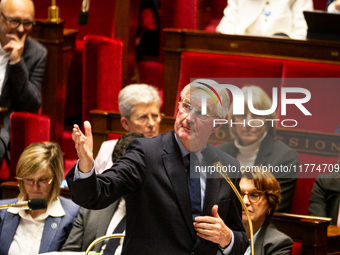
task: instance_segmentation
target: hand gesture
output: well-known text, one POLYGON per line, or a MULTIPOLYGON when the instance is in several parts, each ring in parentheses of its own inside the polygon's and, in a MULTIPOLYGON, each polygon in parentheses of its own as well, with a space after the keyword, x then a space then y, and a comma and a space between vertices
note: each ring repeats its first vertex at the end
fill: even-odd
POLYGON ((75 146, 79 160, 79 169, 84 173, 88 172, 92 169, 93 165, 93 141, 91 128, 91 124, 87 121, 85 121, 84 124, 85 135, 83 134, 78 125, 75 124, 73 128, 72 137, 75 143, 75 146))
POLYGON ((213 242, 219 244, 221 248, 224 248, 230 244, 232 235, 230 229, 226 226, 224 222, 220 217, 218 213, 218 206, 214 205, 212 209, 212 216, 199 216, 195 218, 194 227, 197 232, 197 235, 200 237, 213 242))
POLYGON ((11 63, 14 64, 18 63, 21 59, 22 54, 24 49, 25 43, 25 41, 27 37, 27 32, 23 34, 23 35, 20 39, 17 34, 6 34, 6 36, 9 40, 9 42, 3 47, 5 51, 10 51, 10 58, 9 58, 11 63))

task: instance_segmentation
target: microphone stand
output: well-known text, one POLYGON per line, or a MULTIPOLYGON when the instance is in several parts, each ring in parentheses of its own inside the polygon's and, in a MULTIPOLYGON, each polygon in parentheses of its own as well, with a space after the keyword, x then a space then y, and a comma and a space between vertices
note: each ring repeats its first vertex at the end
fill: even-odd
POLYGON ((119 234, 115 234, 107 235, 100 237, 96 239, 90 244, 86 250, 84 255, 88 255, 91 250, 95 244, 96 245, 99 242, 107 239, 116 238, 120 238, 125 237, 125 234, 121 234, 123 233, 119 234))
POLYGON ((222 171, 223 167, 221 163, 220 165, 220 162, 216 162, 214 165, 219 165, 222 167, 215 167, 217 170, 221 175, 229 184, 238 198, 242 206, 246 213, 249 226, 250 233, 251 247, 251 254, 254 255, 254 240, 253 231, 253 227, 249 212, 243 200, 243 199, 235 186, 230 179, 227 174, 222 171))

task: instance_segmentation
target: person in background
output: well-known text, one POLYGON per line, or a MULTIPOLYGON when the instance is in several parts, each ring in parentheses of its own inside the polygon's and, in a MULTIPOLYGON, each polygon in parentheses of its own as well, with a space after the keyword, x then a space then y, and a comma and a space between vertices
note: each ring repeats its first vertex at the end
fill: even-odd
POLYGON ((48 204, 47 209, 39 210, 22 210, 13 207, 6 210, 0 210, 0 255, 36 254, 55 251, 59 251, 66 240, 76 218, 80 206, 78 206, 68 199, 60 197, 60 184, 63 179, 64 174, 63 159, 63 154, 58 144, 50 142, 44 142, 42 143, 33 143, 26 148, 21 155, 17 164, 16 171, 16 178, 19 182, 19 188, 20 192, 18 198, 12 199, 0 200, 0 204, 12 204, 18 201, 25 201, 36 198, 45 198, 48 204))
POLYGON ((331 13, 340 13, 340 0, 328 0, 327 5, 326 10, 331 13))
POLYGON ((194 179, 190 172, 204 162, 202 151, 206 146, 217 154, 223 164, 235 168, 235 172, 229 174, 237 189, 240 179, 239 162, 207 142, 211 134, 219 129, 222 125, 213 125, 215 118, 225 118, 228 110, 224 105, 229 105, 229 96, 226 90, 218 87, 215 81, 204 79, 198 79, 186 86, 181 92, 181 99, 173 130, 150 139, 144 138, 132 139, 124 155, 109 169, 100 174, 95 174, 92 149, 93 145, 90 122, 84 122, 85 134, 80 131, 78 125, 74 125, 72 136, 74 140, 79 159, 78 163, 72 168, 66 177, 74 201, 84 207, 91 209, 101 209, 107 207, 122 196, 126 196, 126 234, 123 246, 122 254, 137 254, 141 255, 158 254, 167 255, 196 253, 194 254, 215 255, 219 249, 225 254, 242 255, 246 249, 247 241, 241 219, 241 205, 227 182, 216 173, 212 173, 209 177, 202 172, 194 179), (205 86, 220 96, 221 103, 215 105, 214 100, 210 97, 206 100, 207 110, 206 114, 201 114, 201 101, 206 92, 198 88, 205 86))
POLYGON ((224 11, 224 16, 215 30, 225 34, 235 34, 261 36, 276 36, 274 35, 285 36, 294 39, 305 39, 307 34, 307 25, 303 15, 303 11, 308 10, 313 10, 313 0, 275 0, 277 1, 263 0, 254 1, 248 0, 228 0, 228 4, 224 11))
POLYGON ((318 175, 313 185, 311 197, 309 201, 309 215, 313 216, 330 217, 332 225, 336 225, 340 227, 339 201, 340 191, 340 178, 339 167, 340 159, 337 168, 338 170, 330 173, 322 174, 318 175))
MULTIPOLYGON (((159 134, 160 122, 161 122, 160 103, 159 95, 157 89, 149 85, 143 84, 134 84, 124 87, 120 92, 118 98, 121 117, 120 121, 123 128, 129 132, 135 132, 143 134, 145 137, 150 138, 159 134)), ((113 163, 111 158, 113 150, 117 140, 110 140, 102 143, 101 147, 95 160, 96 169, 96 173, 100 173, 111 167, 113 163)))
POLYGON ((4 118, 4 126, 0 132, 0 161, 4 158, 9 160, 10 130, 10 116, 13 111, 37 112, 41 104, 41 85, 45 70, 47 51, 41 44, 33 40, 29 35, 32 29, 34 18, 34 6, 32 0, 2 0, 0 4, 0 93, 0 107, 6 107, 7 111, 4 118))
MULTIPOLYGON (((248 209, 253 226, 254 242, 254 251, 256 255, 291 255, 293 243, 292 239, 276 229, 274 225, 269 222, 269 220, 275 211, 280 201, 280 185, 274 176, 269 172, 264 172, 262 168, 257 168, 248 172, 244 171, 240 182, 240 193, 248 209)), ((250 239, 249 221, 244 210, 242 216, 242 221, 245 228, 248 239, 250 239)), ((250 244, 245 254, 246 255, 250 255, 251 249, 250 244)))
MULTIPOLYGON (((287 165, 289 169, 297 169, 299 161, 298 153, 279 140, 274 138, 275 129, 271 122, 265 119, 276 119, 276 112, 266 116, 259 116, 251 113, 248 107, 248 97, 249 89, 252 89, 252 103, 255 109, 260 110, 267 110, 271 108, 272 102, 268 95, 259 87, 255 86, 245 87, 242 88, 245 100, 245 115, 233 115, 233 105, 230 106, 228 118, 229 129, 234 141, 218 145, 220 149, 239 160, 242 167, 261 166, 273 167, 277 166, 281 168, 287 165), (252 126, 248 125, 250 119, 252 126), (231 125, 232 122, 237 124, 231 125)), ((273 173, 280 183, 281 189, 281 202, 278 207, 277 212, 290 212, 290 207, 295 190, 298 173, 281 171, 281 170, 273 173)))
MULTIPOLYGON (((85 251, 94 240, 102 236, 114 233, 123 233, 125 230, 125 214, 126 210, 125 205, 125 199, 121 198, 104 209, 98 210, 90 210, 81 207, 78 214, 77 218, 68 238, 60 251, 85 251)), ((145 135, 133 132, 130 132, 122 135, 118 140, 114 148, 112 155, 112 161, 115 162, 123 155, 130 141, 134 138, 141 138, 145 135)), ((112 250, 111 254, 117 255, 121 254, 122 244, 124 238, 113 242, 113 247, 107 247, 112 250)), ((100 252, 105 254, 109 251, 106 250, 107 240, 100 242, 94 246, 93 251, 100 252)))

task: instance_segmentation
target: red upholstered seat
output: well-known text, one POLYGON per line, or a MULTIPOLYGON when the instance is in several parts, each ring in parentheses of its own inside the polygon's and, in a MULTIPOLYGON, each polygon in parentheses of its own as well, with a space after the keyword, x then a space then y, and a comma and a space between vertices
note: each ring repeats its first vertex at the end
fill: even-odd
POLYGON ((123 50, 123 43, 119 40, 109 38, 102 36, 88 35, 84 37, 83 70, 83 113, 82 117, 83 121, 90 119, 89 111, 95 109, 110 111, 118 111, 118 94, 122 87, 122 72, 123 50))
MULTIPOLYGON (((184 87, 186 85, 190 83, 190 79, 198 78, 232 78, 227 80, 232 84, 241 87, 247 84, 249 85, 249 78, 280 78, 282 74, 282 60, 271 59, 239 56, 216 54, 204 53, 182 52, 181 61, 179 83, 177 93, 177 101, 180 101, 180 92, 184 87)), ((255 79, 250 81, 252 81, 263 88, 270 96, 272 92, 272 87, 280 86, 279 79, 255 79)), ((223 79, 223 80, 219 79, 219 81, 226 81, 223 79)))
POLYGON ((299 153, 299 164, 301 167, 301 171, 299 171, 297 183, 295 193, 292 201, 291 208, 291 213, 295 214, 308 215, 309 200, 312 192, 312 188, 316 178, 319 174, 328 173, 330 165, 338 164, 338 157, 323 156, 301 153, 299 153), (314 169, 312 169, 314 163, 314 169), (318 170, 316 169, 320 166, 318 170))
MULTIPOLYGON (((301 87, 309 90, 311 94, 311 98, 309 102, 303 104, 308 111, 313 115, 309 116, 306 115, 294 105, 287 105, 287 114, 284 116, 278 116, 279 119, 295 119, 298 123, 295 129, 324 132, 329 132, 333 133, 339 123, 339 119, 334 116, 338 116, 338 109, 340 109, 340 101, 334 98, 334 94, 339 94, 340 90, 339 84, 340 80, 340 66, 333 64, 317 63, 301 61, 284 61, 283 68, 283 78, 290 78, 282 80, 282 87, 301 87), (320 105, 320 102, 327 102, 327 104, 320 105)), ((288 98, 301 98, 305 96, 300 93, 289 93, 288 98)), ((278 123, 280 127, 282 125, 278 123)))
POLYGON ((293 244, 292 251, 292 255, 302 255, 302 244, 303 243, 294 241, 293 244))
POLYGON ((11 132, 11 153, 10 151, 11 158, 10 165, 8 165, 8 162, 4 160, 3 161, 0 172, 0 181, 4 181, 8 180, 13 181, 15 180, 15 171, 16 165, 21 154, 26 147, 30 144, 36 142, 42 142, 50 140, 50 118, 46 116, 31 113, 23 112, 13 112, 10 118, 11 132))

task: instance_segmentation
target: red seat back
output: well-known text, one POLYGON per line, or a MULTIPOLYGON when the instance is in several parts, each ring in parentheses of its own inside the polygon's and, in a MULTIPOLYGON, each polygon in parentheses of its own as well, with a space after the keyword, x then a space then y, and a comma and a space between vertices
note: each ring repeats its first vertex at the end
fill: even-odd
POLYGON ((13 112, 10 117, 11 133, 11 156, 9 178, 10 182, 15 180, 16 165, 21 154, 26 147, 32 143, 37 142, 42 142, 50 140, 50 118, 46 116, 31 113, 23 112, 13 112))
POLYGON ((83 121, 90 119, 90 110, 99 109, 109 111, 119 111, 118 104, 118 94, 122 87, 122 72, 123 50, 123 44, 120 40, 112 39, 101 36, 88 35, 84 37, 83 68, 83 92, 82 90, 83 104, 82 117, 83 121))
MULTIPOLYGON (((282 60, 260 58, 228 55, 205 53, 182 52, 181 61, 179 83, 177 93, 177 101, 180 101, 180 92, 186 85, 190 83, 190 79, 199 78, 214 78, 217 82, 216 78, 237 78, 228 80, 237 86, 242 87, 250 80, 247 78, 280 78, 282 74, 282 60)), ((270 96, 272 93, 272 87, 280 86, 279 79, 258 79, 256 85, 261 86, 270 96)), ((178 111, 175 111, 175 116, 178 111)))

